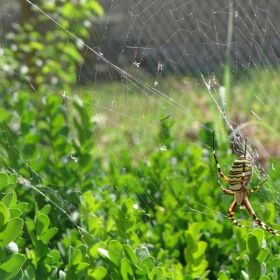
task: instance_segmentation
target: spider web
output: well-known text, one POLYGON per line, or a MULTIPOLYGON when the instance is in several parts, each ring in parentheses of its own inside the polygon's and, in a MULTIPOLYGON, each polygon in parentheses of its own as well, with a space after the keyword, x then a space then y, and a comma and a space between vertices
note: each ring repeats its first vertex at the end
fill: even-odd
MULTIPOLYGON (((219 194, 219 184, 209 186, 209 196, 215 196, 217 207, 209 206, 195 182, 207 183, 209 174, 203 174, 203 166, 189 172, 196 161, 213 166, 209 177, 216 178, 216 168, 212 156, 212 130, 216 129, 217 152, 223 172, 227 175, 231 165, 238 156, 244 153, 245 136, 248 138, 247 152, 251 154, 254 165, 253 187, 266 178, 270 179, 250 200, 257 214, 270 212, 266 204, 272 202, 279 220, 279 165, 276 160, 270 161, 271 156, 279 160, 277 137, 279 129, 278 49, 280 28, 277 19, 277 1, 251 1, 245 4, 238 1, 162 1, 101 1, 105 14, 90 26, 91 35, 87 43, 61 24, 39 5, 27 1, 40 16, 47 18, 64 32, 67 37, 65 44, 70 40, 81 46, 81 53, 85 59, 77 70, 77 84, 67 93, 51 82, 45 83, 45 96, 38 96, 35 85, 40 82, 32 80, 27 73, 13 72, 14 77, 19 77, 31 88, 30 101, 39 104, 37 108, 44 108, 47 99, 54 95, 60 96, 65 110, 65 123, 69 131, 68 136, 74 144, 78 137, 75 122, 75 108, 92 117, 91 127, 81 126, 81 131, 91 130, 96 147, 89 159, 94 169, 96 159, 107 158, 102 164, 107 181, 97 184, 86 177, 83 186, 76 186, 73 177, 82 178, 86 172, 73 151, 76 145, 72 144, 73 154, 64 155, 64 165, 76 165, 76 173, 64 175, 64 186, 57 186, 54 181, 37 171, 31 159, 25 158, 19 148, 21 138, 16 136, 17 126, 8 130, 2 118, 2 137, 7 140, 6 146, 1 147, 2 170, 17 173, 24 184, 52 203, 61 210, 62 219, 67 219, 84 235, 87 230, 78 220, 77 202, 85 191, 96 193, 96 199, 110 206, 108 200, 115 201, 116 209, 123 211, 118 204, 123 197, 130 197, 134 200, 133 208, 135 212, 142 211, 147 219, 151 219, 155 208, 170 213, 185 211, 191 221, 199 220, 206 216, 227 219, 226 212, 232 199, 219 194), (155 152, 175 167, 168 172, 163 167, 163 161, 158 161, 158 167, 162 172, 160 179, 151 167, 154 163, 148 155, 155 152), (140 162, 150 168, 150 173, 138 173, 135 179, 130 177, 127 168, 127 157, 135 167, 140 162), (22 169, 15 170, 6 152, 10 148, 22 164, 22 169), (168 197, 169 203, 164 206, 158 205, 149 188, 154 183, 155 196, 168 197), (183 156, 190 165, 179 169, 176 164, 183 156), (203 147, 202 154, 191 154, 198 142, 203 147), (65 190, 65 197, 57 193, 57 187, 65 190), (227 75, 231 75, 229 93, 227 87, 227 75), (174 143, 186 143, 179 151, 174 143), (167 142, 168 137, 169 129, 174 141, 167 142), (118 173, 120 179, 113 177, 114 172, 118 173), (247 88, 241 87, 245 81, 247 88), (29 179, 25 174, 30 171, 29 179)), ((7 35, 15 19, 10 19, 8 1, 6 1, 6 11, 2 12, 2 33, 6 38, 1 45, 7 62, 9 56, 4 49, 14 49, 7 35)), ((110 219, 117 218, 123 229, 123 235, 130 239, 126 231, 128 224, 110 212, 110 219)), ((241 221, 249 227, 253 227, 250 217, 241 221)), ((12 72, 7 68, 2 68, 3 73, 12 72)), ((7 92, 15 94, 11 88, 7 92)), ((47 166, 54 172, 52 165, 47 166)))

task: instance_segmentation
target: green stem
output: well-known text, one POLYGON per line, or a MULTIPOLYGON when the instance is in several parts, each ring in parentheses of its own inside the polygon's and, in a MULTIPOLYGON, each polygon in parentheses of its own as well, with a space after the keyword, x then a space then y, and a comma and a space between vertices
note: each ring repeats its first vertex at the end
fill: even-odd
POLYGON ((228 23, 227 40, 226 59, 226 63, 224 79, 225 95, 225 103, 223 106, 225 110, 225 113, 228 109, 229 102, 230 84, 230 79, 231 71, 230 73, 231 65, 231 46, 232 42, 233 24, 233 10, 232 1, 229 1, 229 14, 228 23))
MULTIPOLYGON (((221 97, 222 109, 224 113, 222 125, 221 123, 221 135, 226 138, 227 136, 227 123, 226 119, 228 115, 229 109, 230 84, 231 74, 231 46, 232 42, 233 24, 233 9, 232 0, 230 0, 229 3, 229 11, 227 37, 226 61, 224 76, 224 88, 220 90, 222 91, 220 95, 221 97)), ((227 151, 228 147, 228 142, 226 140, 224 147, 227 151)))

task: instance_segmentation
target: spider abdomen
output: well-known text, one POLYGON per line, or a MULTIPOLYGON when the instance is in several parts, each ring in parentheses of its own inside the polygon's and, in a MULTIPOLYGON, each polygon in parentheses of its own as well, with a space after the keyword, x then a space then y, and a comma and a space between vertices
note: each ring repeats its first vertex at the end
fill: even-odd
POLYGON ((228 177, 229 183, 229 189, 233 191, 237 191, 239 190, 243 187, 248 188, 246 187, 250 184, 252 177, 252 165, 249 156, 243 157, 245 156, 241 156, 237 159, 236 159, 231 168, 229 174, 229 179, 228 177))

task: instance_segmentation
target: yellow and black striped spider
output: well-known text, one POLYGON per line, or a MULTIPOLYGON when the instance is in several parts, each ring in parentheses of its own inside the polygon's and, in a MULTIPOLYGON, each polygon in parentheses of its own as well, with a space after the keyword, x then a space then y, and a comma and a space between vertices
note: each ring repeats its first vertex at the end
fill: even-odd
POLYGON ((247 189, 252 179, 253 170, 251 161, 250 156, 246 154, 247 139, 245 139, 245 150, 244 155, 242 155, 234 161, 229 173, 229 178, 226 177, 221 170, 215 150, 215 133, 213 130, 213 154, 217 167, 218 171, 220 175, 229 185, 229 189, 224 189, 217 175, 217 180, 219 185, 224 193, 234 195, 234 200, 230 206, 227 214, 230 221, 236 225, 240 227, 244 227, 236 220, 233 217, 236 206, 239 206, 241 210, 247 208, 247 209, 254 220, 257 224, 272 234, 278 236, 280 236, 277 232, 278 231, 273 229, 261 221, 256 215, 247 197, 248 196, 260 188, 267 180, 267 179, 262 182, 251 190, 249 192, 247 189))

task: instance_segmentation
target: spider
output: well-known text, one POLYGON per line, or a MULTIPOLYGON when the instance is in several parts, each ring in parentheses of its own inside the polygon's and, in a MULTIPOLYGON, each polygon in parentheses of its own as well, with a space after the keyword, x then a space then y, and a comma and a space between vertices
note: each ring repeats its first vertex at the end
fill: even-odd
POLYGON ((255 222, 260 226, 272 234, 280 237, 280 234, 277 234, 277 230, 273 229, 261 221, 256 215, 247 197, 248 196, 260 188, 268 179, 263 180, 260 184, 249 191, 247 189, 252 179, 253 172, 251 160, 249 155, 246 155, 247 137, 245 140, 245 150, 244 155, 242 155, 234 161, 229 173, 229 178, 226 177, 221 170, 215 150, 215 131, 213 131, 213 154, 216 164, 219 173, 223 180, 225 180, 229 185, 229 189, 224 189, 219 179, 217 173, 217 180, 219 185, 221 189, 224 193, 234 195, 234 200, 230 206, 227 214, 230 221, 236 225, 240 227, 246 227, 240 224, 239 224, 238 220, 234 219, 233 217, 236 206, 239 206, 241 210, 247 208, 247 209, 255 222))

